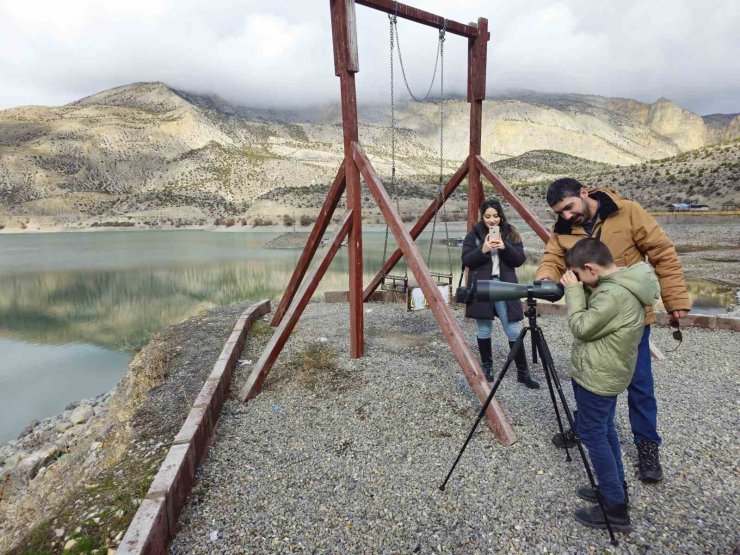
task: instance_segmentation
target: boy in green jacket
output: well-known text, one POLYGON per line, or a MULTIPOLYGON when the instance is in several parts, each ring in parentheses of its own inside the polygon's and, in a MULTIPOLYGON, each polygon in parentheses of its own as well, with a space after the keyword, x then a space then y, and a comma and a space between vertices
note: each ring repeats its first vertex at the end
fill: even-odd
MULTIPOLYGON (((614 423, 617 395, 625 390, 631 381, 637 357, 637 348, 643 333, 645 314, 645 308, 653 305, 660 295, 658 281, 647 263, 641 262, 628 267, 618 268, 607 246, 597 239, 587 238, 578 242, 566 253, 565 263, 568 270, 561 279, 565 292, 569 326, 575 338, 571 356, 571 375, 577 408, 575 430, 588 451, 606 512, 613 529, 625 532, 631 531, 625 480, 619 439, 614 423), (590 295, 583 287, 591 288, 590 295)), ((575 512, 575 520, 587 526, 597 528, 606 528, 605 515, 598 506, 587 509, 580 509, 575 512)), ((576 494, 587 501, 597 502, 591 487, 580 487, 576 494)))

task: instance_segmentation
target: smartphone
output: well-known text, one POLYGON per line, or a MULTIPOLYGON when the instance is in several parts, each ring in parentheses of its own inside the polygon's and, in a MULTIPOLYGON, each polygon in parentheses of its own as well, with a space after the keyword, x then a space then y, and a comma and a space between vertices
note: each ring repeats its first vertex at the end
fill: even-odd
POLYGON ((500 226, 496 225, 489 228, 489 239, 498 240, 500 240, 500 226))

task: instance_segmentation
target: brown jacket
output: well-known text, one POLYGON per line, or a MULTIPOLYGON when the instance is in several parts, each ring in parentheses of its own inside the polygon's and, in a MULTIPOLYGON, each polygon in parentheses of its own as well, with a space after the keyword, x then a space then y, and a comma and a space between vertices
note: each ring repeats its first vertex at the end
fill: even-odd
MULTIPOLYGON (((689 310, 691 307, 680 262, 676 250, 664 231, 653 217, 636 202, 624 199, 614 191, 604 188, 589 190, 589 197, 599 202, 598 217, 592 233, 593 237, 598 238, 608 246, 617 266, 627 267, 642 261, 647 257, 659 280, 662 300, 667 311, 680 310, 689 310)), ((536 272, 536 279, 549 279, 558 282, 565 271, 564 258, 566 252, 578 241, 587 236, 582 226, 573 224, 559 217, 536 272)), ((648 308, 646 312, 646 325, 655 321, 652 309, 648 308)))

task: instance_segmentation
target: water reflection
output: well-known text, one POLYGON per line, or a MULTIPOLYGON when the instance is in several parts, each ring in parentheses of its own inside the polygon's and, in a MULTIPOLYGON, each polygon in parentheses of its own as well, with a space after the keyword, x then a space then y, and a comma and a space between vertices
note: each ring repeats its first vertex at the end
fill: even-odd
MULTIPOLYGON (((275 235, 252 233, 218 234, 203 232, 188 232, 188 238, 165 232, 118 233, 110 238, 125 255, 132 248, 151 247, 137 257, 124 256, 129 260, 129 268, 118 268, 118 259, 114 256, 111 269, 60 270, 58 261, 63 260, 65 266, 77 255, 75 250, 59 257, 58 245, 52 247, 57 258, 43 258, 51 268, 0 274, 0 336, 33 343, 60 344, 83 342, 116 349, 136 348, 146 343, 152 333, 209 307, 262 298, 278 299, 286 287, 300 254, 300 249, 278 250, 261 248, 275 235), (131 260, 152 262, 152 252, 160 254, 161 265, 130 268, 131 260), (216 260, 212 258, 226 255, 240 259, 216 260), (123 248, 125 236, 132 236, 132 243, 123 248), (198 263, 184 262, 199 257, 198 263)), ((687 286, 697 309, 722 310, 734 301, 734 289, 705 282, 690 281, 687 286)), ((364 236, 364 282, 368 283, 383 260, 383 233, 377 232, 364 236)), ((341 249, 315 294, 347 288, 347 250, 341 249)), ((435 245, 429 265, 433 271, 448 272, 450 263, 445 245, 435 245)), ((532 281, 537 264, 529 260, 518 272, 521 283, 532 281)), ((451 250, 454 280, 459 277, 459 247, 451 250)), ((83 266, 99 261, 84 251, 80 257, 83 266)), ((430 239, 423 237, 419 240, 419 250, 426 256, 430 239)), ((68 234, 85 242, 88 234, 68 234)), ((115 251, 111 244, 103 241, 103 246, 115 251)), ((393 272, 403 273, 400 264, 393 272)))

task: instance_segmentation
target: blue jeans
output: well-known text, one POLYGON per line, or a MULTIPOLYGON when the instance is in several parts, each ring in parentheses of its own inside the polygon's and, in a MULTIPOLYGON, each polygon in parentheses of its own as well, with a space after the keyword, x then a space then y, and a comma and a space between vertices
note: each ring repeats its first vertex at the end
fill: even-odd
POLYGON ((657 430, 657 404, 654 392, 654 383, 652 371, 651 356, 649 348, 650 326, 645 326, 642 338, 638 348, 638 356, 634 374, 631 382, 627 389, 628 397, 629 417, 635 444, 642 440, 646 440, 660 444, 661 438, 657 430))
MULTIPOLYGON (((506 306, 506 301, 495 301, 493 304, 496 313, 499 317, 505 334, 510 342, 516 341, 519 335, 521 328, 519 321, 509 323, 506 306)), ((481 339, 487 339, 491 338, 492 332, 493 321, 484 319, 476 319, 477 329, 477 337, 481 339)))
POLYGON ((617 396, 603 396, 590 392, 571 379, 577 407, 577 416, 576 429, 581 441, 587 448, 599 488, 606 505, 613 505, 626 503, 623 489, 624 475, 619 438, 614 424, 617 396))

